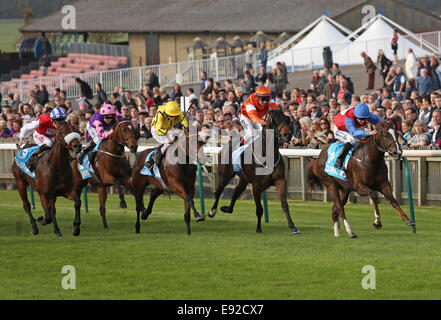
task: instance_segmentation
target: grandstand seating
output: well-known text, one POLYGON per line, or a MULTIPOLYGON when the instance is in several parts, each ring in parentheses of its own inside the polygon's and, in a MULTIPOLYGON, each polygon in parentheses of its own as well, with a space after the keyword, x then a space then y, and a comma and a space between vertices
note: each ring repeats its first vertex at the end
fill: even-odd
MULTIPOLYGON (((54 80, 49 77, 72 75, 97 71, 106 71, 128 66, 128 61, 127 57, 121 57, 76 53, 70 53, 65 57, 61 57, 58 59, 52 59, 46 75, 44 75, 44 67, 35 62, 21 72, 19 70, 15 70, 7 75, 1 75, 1 81, 18 80, 24 80, 41 79, 40 83, 46 85, 48 89, 51 89, 57 87, 54 80)), ((20 84, 16 82, 3 82, 1 85, 1 92, 6 93, 15 93, 19 92, 20 88, 25 92, 33 89, 33 85, 28 84, 28 81, 24 81, 20 84)))

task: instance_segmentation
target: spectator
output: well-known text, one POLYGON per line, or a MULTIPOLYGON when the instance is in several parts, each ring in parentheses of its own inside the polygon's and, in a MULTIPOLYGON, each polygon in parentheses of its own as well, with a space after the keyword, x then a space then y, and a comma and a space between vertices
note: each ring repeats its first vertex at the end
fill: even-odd
POLYGON ((306 116, 307 117, 301 117, 299 121, 301 128, 302 141, 301 141, 303 146, 305 146, 309 144, 310 143, 312 134, 311 133, 312 122, 310 118, 306 116))
POLYGON ((394 53, 394 64, 397 64, 398 62, 397 50, 398 48, 398 36, 397 29, 394 29, 393 34, 391 41, 391 47, 394 53))
POLYGON ((252 93, 253 87, 253 83, 249 70, 245 70, 244 75, 244 80, 243 78, 240 82, 244 89, 246 95, 250 95, 252 93))
POLYGON ((308 117, 309 117, 313 120, 316 119, 320 119, 322 115, 321 109, 318 107, 318 103, 315 101, 314 101, 309 104, 309 109, 307 113, 308 117))
POLYGON ((418 115, 416 109, 411 107, 412 108, 407 108, 405 112, 404 111, 406 119, 407 120, 412 121, 413 124, 418 118, 418 115))
POLYGON ((409 120, 403 120, 402 123, 402 129, 403 133, 402 138, 403 139, 402 143, 403 145, 407 145, 408 140, 411 138, 412 134, 411 129, 412 131, 413 123, 413 122, 409 120))
POLYGON ((111 102, 114 107, 115 105, 115 107, 119 113, 121 113, 121 109, 122 105, 121 101, 118 99, 119 95, 118 93, 114 92, 111 95, 111 102))
POLYGON ((261 66, 263 66, 266 71, 268 55, 268 51, 267 50, 264 42, 261 42, 260 45, 260 54, 259 58, 261 66))
POLYGON ((390 68, 392 64, 392 61, 387 58, 384 53, 383 50, 379 50, 378 53, 377 59, 377 63, 379 63, 381 67, 381 68, 380 72, 383 78, 383 86, 386 86, 386 78, 389 73, 390 68))
POLYGON ((131 91, 127 90, 124 93, 125 101, 127 102, 124 104, 130 108, 136 107, 136 101, 133 99, 131 91))
POLYGON ((416 120, 413 126, 412 131, 412 137, 408 140, 407 145, 411 148, 417 148, 421 146, 425 146, 430 144, 431 142, 430 136, 428 132, 428 129, 425 123, 419 120, 416 120))
POLYGON ((107 96, 106 92, 102 89, 102 87, 101 83, 96 83, 96 89, 97 95, 96 100, 97 104, 101 105, 107 100, 107 96))
POLYGON ((129 119, 133 120, 132 121, 132 123, 133 123, 137 122, 135 123, 139 124, 139 118, 138 120, 139 115, 139 111, 138 108, 135 107, 130 109, 130 114, 129 119))
POLYGON ((440 149, 441 145, 441 110, 437 109, 433 111, 432 117, 431 128, 432 126, 431 133, 431 142, 433 147, 437 149, 440 149))
POLYGON ((435 91, 441 88, 441 84, 437 72, 439 65, 439 64, 436 57, 431 55, 429 64, 431 79, 432 77, 432 91, 435 91))
POLYGON ((65 107, 66 116, 70 115, 73 111, 73 109, 72 102, 70 100, 66 100, 64 104, 66 108, 65 107))
POLYGON ((258 84, 261 85, 266 85, 267 78, 267 74, 266 71, 263 66, 260 66, 259 68, 259 72, 256 77, 255 79, 258 84))
POLYGON ((219 95, 216 100, 213 107, 222 109, 224 105, 227 101, 227 99, 226 94, 224 89, 220 89, 218 92, 219 95))
POLYGON ((420 75, 417 79, 417 85, 418 93, 421 97, 422 96, 429 94, 432 92, 432 82, 431 78, 428 75, 428 70, 424 68, 423 67, 420 71, 420 75))
POLYGON ((408 79, 416 79, 417 77, 417 73, 418 71, 416 61, 417 63, 417 61, 416 57, 411 48, 408 49, 408 55, 405 64, 405 72, 408 79))
POLYGON ((141 112, 148 111, 148 108, 145 102, 143 95, 142 95, 138 93, 136 94, 135 94, 134 98, 136 105, 136 107, 140 113, 141 112))
POLYGON ((129 107, 125 105, 124 104, 121 108, 121 113, 126 119, 130 119, 130 114, 129 107))
POLYGON ((204 71, 202 71, 200 75, 201 80, 200 91, 200 95, 204 94, 204 92, 207 88, 208 86, 208 82, 207 73, 204 71))
POLYGON ((84 101, 90 106, 90 102, 86 99, 93 99, 93 93, 91 88, 89 84, 86 82, 77 77, 77 78, 74 79, 79 87, 79 92, 80 98, 76 100, 79 102, 84 101))
POLYGON ((198 99, 195 93, 194 94, 194 89, 192 88, 188 88, 187 90, 187 94, 189 98, 189 101, 195 100, 199 100, 198 99))
POLYGON ((67 122, 73 127, 76 132, 80 132, 80 117, 78 113, 79 112, 74 111, 68 115, 67 118, 67 122))
POLYGON ((7 122, 5 120, 1 119, 0 122, 0 137, 3 138, 7 138, 12 137, 10 129, 7 126, 7 122))
POLYGON ((385 84, 384 88, 389 88, 387 89, 392 90, 394 82, 395 82, 396 77, 395 70, 394 68, 390 68, 388 73, 385 79, 385 84))
POLYGON ((254 52, 252 43, 247 45, 247 50, 245 53, 245 65, 247 70, 249 70, 252 68, 253 64, 253 60, 254 52))
POLYGON ((169 101, 170 97, 166 92, 164 88, 160 87, 159 90, 159 94, 161 99, 160 101, 160 105, 161 105, 169 101))
POLYGON ((143 126, 142 124, 140 127, 140 135, 142 138, 146 138, 148 139, 153 137, 151 133, 152 119, 152 117, 146 117, 144 120, 143 126))
POLYGON ((369 77, 368 83, 368 87, 365 89, 367 90, 371 90, 374 88, 375 78, 375 73, 376 67, 372 60, 369 56, 368 57, 364 51, 362 52, 361 53, 361 57, 362 56, 364 60, 364 64, 366 71, 368 74, 368 79, 369 77))
POLYGON ((183 96, 181 89, 181 86, 179 84, 175 83, 173 89, 172 95, 171 96, 171 100, 177 101, 179 104, 180 102, 179 98, 183 96))
POLYGON ((347 103, 349 104, 350 103, 352 98, 352 94, 350 92, 347 88, 347 82, 345 79, 341 79, 340 82, 340 88, 336 96, 337 100, 342 99, 347 103))
POLYGON ((424 96, 420 99, 417 99, 418 103, 422 103, 419 107, 419 114, 418 119, 423 122, 427 125, 431 122, 434 109, 431 104, 430 101, 430 96, 426 95, 428 96, 424 96))
POLYGON ((323 143, 328 144, 334 142, 334 134, 332 130, 331 129, 331 125, 328 119, 326 118, 321 118, 320 121, 321 132, 326 136, 325 142, 323 143))
POLYGON ((286 79, 283 73, 283 69, 279 68, 275 71, 277 72, 275 79, 276 92, 276 96, 280 98, 281 97, 283 92, 286 88, 286 79))
POLYGON ((323 93, 324 95, 328 100, 336 96, 335 90, 336 92, 336 86, 334 78, 330 73, 327 77, 328 81, 325 84, 323 88, 323 93))
POLYGON ((153 71, 152 69, 147 69, 146 73, 147 75, 147 81, 146 85, 151 89, 149 90, 153 90, 153 88, 158 87, 159 89, 160 85, 159 80, 157 76, 153 71))
POLYGON ((22 127, 23 123, 21 119, 16 119, 12 121, 13 127, 10 134, 12 134, 14 139, 17 139, 19 137, 20 131, 22 127))
POLYGON ((339 68, 339 64, 337 63, 333 63, 332 67, 332 71, 331 71, 334 78, 335 80, 337 76, 341 74, 341 72, 339 68))
POLYGON ((277 72, 275 68, 273 68, 270 73, 267 74, 267 79, 265 85, 265 86, 269 88, 271 92, 271 97, 274 98, 276 97, 276 84, 275 80, 276 74, 277 72))
POLYGON ((409 99, 413 90, 414 92, 416 88, 415 81, 412 79, 407 79, 406 84, 405 92, 404 95, 404 99, 409 99))

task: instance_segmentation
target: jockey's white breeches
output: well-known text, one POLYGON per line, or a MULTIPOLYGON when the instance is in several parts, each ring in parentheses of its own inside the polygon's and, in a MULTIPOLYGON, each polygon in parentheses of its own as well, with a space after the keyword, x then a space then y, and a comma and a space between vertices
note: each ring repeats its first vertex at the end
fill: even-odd
POLYGON ((38 146, 47 145, 48 147, 52 147, 53 146, 54 138, 50 138, 44 135, 39 133, 36 131, 34 131, 33 136, 33 138, 35 142, 38 146))
POLYGON ((354 145, 358 142, 357 141, 349 132, 340 130, 336 127, 338 126, 334 126, 334 131, 333 129, 334 135, 334 137, 338 140, 342 142, 349 143, 353 145, 354 145))

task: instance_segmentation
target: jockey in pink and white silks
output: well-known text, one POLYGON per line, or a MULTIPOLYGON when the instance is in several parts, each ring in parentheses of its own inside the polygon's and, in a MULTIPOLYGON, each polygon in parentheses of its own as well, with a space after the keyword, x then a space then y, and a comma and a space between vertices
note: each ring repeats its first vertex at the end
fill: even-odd
POLYGON ((334 128, 334 135, 336 139, 345 143, 342 150, 335 163, 335 167, 342 170, 345 158, 350 149, 357 143, 357 140, 376 133, 376 129, 370 132, 363 130, 367 125, 368 122, 374 125, 376 125, 384 119, 370 112, 368 107, 365 103, 360 103, 354 107, 352 107, 341 112, 334 118, 335 127, 334 128))
MULTIPOLYGON (((86 147, 79 153, 77 157, 78 161, 82 164, 85 155, 94 149, 94 148, 100 141, 108 138, 113 132, 113 128, 116 122, 116 118, 120 119, 120 120, 124 119, 124 116, 116 111, 116 109, 113 105, 109 104, 105 104, 100 108, 99 112, 96 112, 90 119, 86 126, 87 131, 91 138, 92 139, 86 147)), ((95 157, 96 152, 92 152, 90 156, 89 162, 92 163, 95 157)))

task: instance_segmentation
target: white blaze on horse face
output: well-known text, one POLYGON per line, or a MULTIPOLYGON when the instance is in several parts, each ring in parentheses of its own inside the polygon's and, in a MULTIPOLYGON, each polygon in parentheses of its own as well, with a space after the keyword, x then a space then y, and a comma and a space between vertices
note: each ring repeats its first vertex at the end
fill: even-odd
POLYGON ((396 137, 395 130, 393 129, 389 129, 388 132, 390 133, 394 140, 396 146, 397 152, 400 156, 402 153, 402 151, 400 150, 398 142, 396 137))

